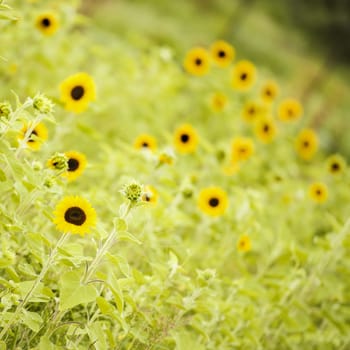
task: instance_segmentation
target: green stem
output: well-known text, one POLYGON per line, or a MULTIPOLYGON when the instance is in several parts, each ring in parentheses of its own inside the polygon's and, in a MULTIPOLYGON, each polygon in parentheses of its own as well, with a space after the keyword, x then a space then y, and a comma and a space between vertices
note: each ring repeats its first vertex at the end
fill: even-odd
POLYGON ((0 334, 0 341, 5 336, 10 328, 14 323, 22 310, 26 305, 32 296, 42 279, 43 279, 55 258, 59 247, 62 245, 68 236, 68 234, 62 234, 61 238, 57 242, 53 249, 52 249, 50 254, 47 260, 40 273, 34 282, 32 286, 23 299, 18 305, 16 309, 11 318, 6 325, 2 330, 0 334))

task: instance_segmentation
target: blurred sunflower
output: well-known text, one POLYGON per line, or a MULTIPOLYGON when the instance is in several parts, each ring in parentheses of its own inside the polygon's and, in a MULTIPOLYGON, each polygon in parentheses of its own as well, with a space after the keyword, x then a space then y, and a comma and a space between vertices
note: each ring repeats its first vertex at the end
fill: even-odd
POLYGON ((231 157, 232 163, 248 160, 254 153, 255 149, 253 141, 250 138, 246 137, 237 137, 232 140, 231 149, 232 159, 231 157))
POLYGON ((157 148, 157 143, 156 139, 152 136, 147 134, 141 134, 135 139, 134 143, 134 147, 139 150, 142 149, 148 149, 151 151, 155 151, 157 148))
POLYGON ((48 13, 43 13, 38 16, 35 21, 35 24, 36 28, 44 34, 48 36, 53 35, 57 30, 59 26, 59 22, 58 19, 55 14, 54 14, 50 12, 46 12, 48 13))
POLYGON ((210 49, 211 54, 214 61, 218 66, 223 67, 227 67, 233 60, 235 56, 235 51, 234 47, 225 41, 221 40, 220 40, 213 43, 210 49))
POLYGON ((258 102, 254 101, 247 101, 244 105, 241 112, 242 119, 250 123, 250 122, 254 122, 257 118, 260 115, 265 113, 265 111, 263 107, 258 102))
POLYGON ((327 163, 327 170, 330 174, 335 175, 337 175, 343 173, 346 167, 346 162, 344 158, 341 156, 336 154, 329 157, 328 156, 327 163))
POLYGON ((316 182, 312 184, 311 184, 309 188, 309 196, 314 202, 319 203, 324 203, 328 198, 328 189, 326 185, 324 183, 320 182, 316 182))
POLYGON ((261 97, 264 102, 269 104, 273 102, 276 98, 279 92, 279 88, 276 82, 271 80, 272 81, 269 81, 265 82, 261 89, 261 97))
POLYGON ((58 203, 54 212, 54 222, 58 230, 65 233, 78 234, 83 235, 91 230, 96 224, 96 213, 94 209, 89 202, 85 199, 81 197, 77 196, 67 196, 58 203))
POLYGON ((156 204, 158 199, 158 193, 154 187, 150 185, 146 185, 144 189, 144 193, 142 197, 142 200, 149 203, 154 204, 156 204))
POLYGON ((234 89, 241 91, 245 91, 250 89, 254 84, 256 80, 256 74, 257 76, 255 65, 249 61, 245 60, 242 61, 239 61, 234 67, 232 71, 232 85, 234 89))
POLYGON ((48 136, 48 131, 46 127, 42 122, 38 124, 32 129, 32 124, 30 123, 26 123, 21 130, 19 135, 19 139, 22 140, 26 137, 27 137, 27 141, 26 143, 29 148, 35 151, 39 150, 41 147, 43 142, 47 140, 48 136), (32 130, 30 133, 30 135, 26 135, 31 128, 32 130))
POLYGON ((249 236, 245 234, 239 237, 237 244, 237 250, 240 252, 247 252, 251 250, 251 240, 249 236))
POLYGON ((210 105, 213 111, 216 112, 220 112, 224 110, 227 105, 228 101, 227 96, 219 92, 217 92, 211 96, 210 105))
POLYGON ((315 131, 311 129, 303 129, 298 135, 295 142, 295 147, 298 154, 302 159, 307 160, 311 159, 317 151, 318 149, 318 143, 319 145, 318 137, 315 131))
POLYGON ((87 161, 85 155, 81 153, 74 151, 67 151, 69 152, 65 152, 65 154, 68 159, 68 170, 61 175, 66 178, 70 181, 72 181, 78 178, 82 174, 86 167, 87 163, 87 161))
POLYGON ((199 47, 197 47, 192 49, 187 53, 185 58, 183 64, 184 67, 187 72, 193 75, 200 76, 207 74, 209 70, 210 66, 210 58, 209 54, 206 49, 199 47))
POLYGON ((256 137, 262 142, 264 143, 268 143, 272 142, 276 135, 277 131, 277 129, 276 124, 272 118, 268 117, 263 117, 258 119, 255 125, 255 129, 254 129, 256 137))
POLYGON ((301 103, 295 99, 290 98, 283 100, 280 104, 278 108, 278 115, 280 120, 286 122, 290 121, 294 121, 300 119, 303 113, 303 109, 301 103))
POLYGON ((224 214, 228 206, 228 197, 225 191, 218 187, 207 187, 209 188, 202 189, 199 194, 198 203, 200 210, 207 214, 211 216, 220 216, 224 214))
POLYGON ((86 73, 78 73, 69 77, 62 82, 60 86, 61 96, 61 100, 64 104, 66 110, 71 111, 75 113, 80 113, 86 110, 88 106, 91 101, 95 100, 96 96, 95 85, 94 80, 86 73))
POLYGON ((189 124, 183 124, 183 125, 176 129, 174 135, 174 144, 177 151, 184 154, 188 153, 192 153, 196 150, 198 142, 198 135, 195 129, 189 124))

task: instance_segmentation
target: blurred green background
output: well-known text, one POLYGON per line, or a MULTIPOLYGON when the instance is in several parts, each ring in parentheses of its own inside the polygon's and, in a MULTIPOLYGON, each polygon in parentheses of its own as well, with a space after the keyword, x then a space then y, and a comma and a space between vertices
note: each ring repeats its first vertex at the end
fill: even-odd
POLYGON ((261 71, 267 72, 279 82, 283 96, 293 96, 299 98, 305 106, 306 124, 317 129, 321 136, 322 147, 329 153, 341 153, 350 159, 350 142, 347 135, 349 125, 350 95, 350 1, 346 0, 183 0, 173 1, 155 0, 84 0, 80 11, 94 19, 98 30, 123 38, 139 48, 146 50, 155 44, 173 48, 180 65, 186 51, 196 45, 208 46, 217 39, 224 39, 233 44, 237 52, 237 59, 245 58, 253 61, 261 71))

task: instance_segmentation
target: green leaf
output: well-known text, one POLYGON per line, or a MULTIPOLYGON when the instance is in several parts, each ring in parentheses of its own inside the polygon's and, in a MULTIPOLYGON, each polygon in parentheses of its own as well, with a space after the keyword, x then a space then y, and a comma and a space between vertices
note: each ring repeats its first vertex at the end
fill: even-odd
POLYGON ((0 181, 2 182, 6 181, 6 175, 2 169, 0 169, 0 181))
POLYGON ((43 321, 43 320, 39 314, 34 312, 31 312, 24 310, 23 314, 22 314, 21 318, 24 324, 32 330, 32 331, 37 332, 38 332, 40 328, 43 321))
POLYGON ((125 231, 126 232, 122 232, 117 235, 117 239, 120 241, 127 241, 135 243, 140 245, 142 242, 138 240, 135 236, 130 233, 125 231))
POLYGON ((59 310, 62 311, 66 310, 80 304, 83 304, 95 301, 98 294, 95 287, 91 285, 82 285, 80 280, 82 275, 80 271, 69 271, 62 276, 59 282, 61 292, 60 299, 59 310))
POLYGON ((4 341, 0 341, 0 350, 6 350, 6 343, 4 341))

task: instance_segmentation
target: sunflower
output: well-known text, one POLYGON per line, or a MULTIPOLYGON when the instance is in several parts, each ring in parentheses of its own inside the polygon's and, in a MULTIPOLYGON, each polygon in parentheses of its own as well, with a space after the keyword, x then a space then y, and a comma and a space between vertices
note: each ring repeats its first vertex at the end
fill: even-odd
POLYGON ((243 236, 242 234, 238 240, 237 245, 237 250, 240 252, 247 252, 251 250, 251 240, 249 236, 245 234, 243 236))
POLYGON ((254 154, 255 149, 253 141, 250 138, 246 137, 237 137, 232 140, 231 148, 232 160, 233 164, 234 163, 247 160, 254 154))
POLYGON ((176 129, 174 135, 174 142, 176 150, 180 153, 186 154, 187 153, 192 153, 196 150, 198 142, 198 136, 196 130, 189 124, 183 124, 183 125, 176 129))
POLYGON ((36 28, 44 34, 49 36, 54 34, 57 30, 59 26, 59 22, 58 19, 53 13, 47 12, 48 13, 43 13, 39 15, 36 19, 35 24, 36 28))
POLYGON ((264 102, 269 104, 273 102, 276 98, 279 92, 279 88, 276 82, 271 80, 266 82, 265 83, 261 89, 261 97, 264 102))
POLYGON ((35 151, 40 149, 44 141, 47 140, 48 136, 48 132, 46 126, 42 123, 37 124, 33 129, 32 128, 32 123, 26 123, 21 130, 19 135, 19 139, 23 140, 26 136, 27 141, 26 143, 29 148, 35 151), (26 135, 31 128, 32 129, 31 131, 29 135, 26 135))
POLYGON ((234 89, 241 91, 245 91, 250 89, 254 84, 256 80, 256 75, 257 75, 255 66, 250 61, 244 60, 243 61, 239 61, 234 67, 232 71, 232 85, 234 89))
POLYGON ((187 53, 185 58, 183 64, 184 67, 187 72, 193 75, 200 76, 207 74, 209 70, 210 66, 210 58, 209 54, 206 49, 205 49, 201 47, 197 47, 192 49, 187 53))
POLYGON ((67 151, 69 152, 65 152, 65 154, 68 159, 68 170, 61 175, 66 178, 70 181, 72 181, 78 178, 82 173, 86 167, 87 161, 85 155, 81 153, 74 151, 67 151))
POLYGON ((134 143, 134 147, 139 150, 143 149, 147 149, 153 151, 155 151, 157 148, 157 143, 156 139, 152 136, 147 134, 141 134, 135 139, 134 143))
POLYGON ((213 59, 216 64, 221 67, 227 67, 233 60, 235 56, 235 51, 234 47, 225 41, 221 40, 220 40, 213 43, 210 50, 213 59))
POLYGON ((296 139, 295 143, 295 147, 298 154, 302 159, 307 160, 311 159, 317 151, 319 142, 318 137, 314 130, 310 129, 303 129, 299 134, 296 139))
POLYGON ((344 158, 341 156, 336 154, 329 157, 328 156, 327 163, 327 169, 329 173, 333 175, 337 175, 343 173, 346 167, 346 162, 344 158))
POLYGON ((86 233, 90 232, 90 229, 96 225, 96 213, 94 209, 89 202, 85 199, 81 197, 77 196, 67 196, 58 203, 54 212, 54 222, 58 230, 67 233, 84 235, 86 233))
POLYGON ((244 105, 241 112, 242 119, 249 123, 255 121, 257 117, 265 113, 263 106, 257 102, 255 101, 247 101, 244 105))
POLYGON ((207 214, 211 216, 220 216, 224 214, 228 206, 228 197, 225 191, 218 187, 207 187, 209 188, 202 189, 199 194, 198 203, 200 210, 207 214))
POLYGON ((328 196, 328 189, 326 185, 324 183, 320 182, 314 182, 316 183, 311 184, 309 188, 309 196, 314 202, 319 203, 323 203, 327 200, 328 196))
POLYGON ((301 103, 295 99, 290 98, 283 100, 280 104, 278 108, 278 115, 280 120, 286 122, 290 121, 294 121, 300 119, 303 113, 303 109, 301 103))
POLYGON ((268 143, 272 142, 275 137, 277 132, 277 128, 275 123, 273 119, 269 117, 263 117, 258 119, 255 125, 255 134, 260 141, 264 143, 268 143))
POLYGON ((156 204, 158 199, 158 193, 154 187, 150 185, 146 185, 144 189, 144 193, 142 197, 142 200, 149 203, 154 204, 156 204))
POLYGON ((80 113, 84 111, 88 108, 88 104, 96 98, 95 84, 92 78, 86 73, 81 72, 73 75, 69 77, 62 82, 60 86, 61 96, 61 100, 64 104, 66 110, 71 111, 75 113, 80 113))
POLYGON ((210 105, 213 111, 216 112, 220 112, 224 110, 228 102, 227 96, 219 92, 217 92, 213 94, 210 101, 210 105))

